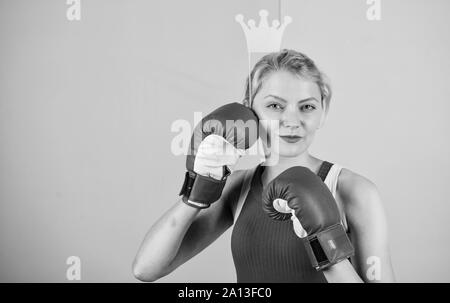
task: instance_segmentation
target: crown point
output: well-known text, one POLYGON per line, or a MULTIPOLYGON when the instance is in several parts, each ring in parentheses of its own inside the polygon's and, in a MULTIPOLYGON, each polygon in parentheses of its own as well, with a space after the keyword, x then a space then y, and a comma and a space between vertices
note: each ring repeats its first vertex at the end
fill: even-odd
POLYGON ((249 27, 253 28, 257 27, 256 26, 255 20, 252 19, 248 21, 248 23, 249 27))
POLYGON ((268 15, 268 11, 263 9, 262 11, 261 9, 259 13, 260 17, 267 17, 268 15))
POLYGON ((272 22, 272 26, 273 28, 277 28, 280 24, 281 23, 277 20, 273 20, 272 22))
POLYGON ((235 17, 235 21, 239 22, 243 22, 244 17, 243 16, 242 14, 237 14, 235 17))
POLYGON ((291 23, 292 22, 292 18, 289 16, 285 16, 284 19, 284 23, 287 24, 291 23))

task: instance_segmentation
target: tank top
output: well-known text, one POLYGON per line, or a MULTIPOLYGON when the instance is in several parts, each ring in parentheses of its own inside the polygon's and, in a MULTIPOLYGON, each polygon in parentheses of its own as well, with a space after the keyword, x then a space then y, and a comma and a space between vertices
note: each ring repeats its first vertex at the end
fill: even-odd
MULTIPOLYGON (((262 185, 261 176, 265 166, 258 165, 252 177, 248 194, 239 212, 236 216, 231 238, 231 246, 233 259, 235 266, 238 283, 327 283, 323 273, 314 269, 311 264, 302 240, 295 235, 291 220, 279 221, 269 218, 261 206, 262 185)), ((324 160, 319 170, 318 174, 331 191, 334 197, 336 196, 337 179, 342 167, 324 160)), ((342 222, 346 228, 346 222, 342 222)))

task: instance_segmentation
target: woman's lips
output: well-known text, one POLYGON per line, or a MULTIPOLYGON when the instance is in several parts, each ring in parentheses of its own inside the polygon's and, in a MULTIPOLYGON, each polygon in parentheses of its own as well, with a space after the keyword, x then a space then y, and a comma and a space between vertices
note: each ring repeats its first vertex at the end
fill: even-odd
POLYGON ((298 136, 282 136, 280 135, 281 138, 285 141, 289 143, 295 143, 302 139, 302 137, 298 136))

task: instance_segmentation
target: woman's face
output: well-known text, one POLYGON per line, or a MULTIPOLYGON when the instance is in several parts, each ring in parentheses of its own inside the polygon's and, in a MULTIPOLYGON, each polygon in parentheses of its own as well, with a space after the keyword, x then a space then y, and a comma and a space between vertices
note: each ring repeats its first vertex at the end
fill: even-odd
POLYGON ((288 71, 277 71, 269 75, 263 83, 253 102, 253 108, 260 120, 264 131, 268 134, 261 137, 267 149, 267 140, 270 140, 270 144, 269 149, 271 153, 275 153, 282 157, 294 157, 299 155, 308 149, 314 138, 315 133, 325 119, 326 111, 322 108, 321 95, 318 85, 311 81, 300 77, 288 71))

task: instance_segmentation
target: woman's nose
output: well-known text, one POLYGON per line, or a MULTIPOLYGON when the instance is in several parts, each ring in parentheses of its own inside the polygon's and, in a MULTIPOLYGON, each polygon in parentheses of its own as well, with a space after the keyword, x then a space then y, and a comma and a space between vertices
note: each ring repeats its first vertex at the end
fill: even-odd
POLYGON ((292 129, 294 130, 299 128, 301 126, 297 123, 283 122, 283 127, 292 129))
POLYGON ((282 126, 295 129, 300 127, 302 122, 301 123, 301 118, 300 113, 296 110, 290 109, 286 109, 282 117, 282 126))

